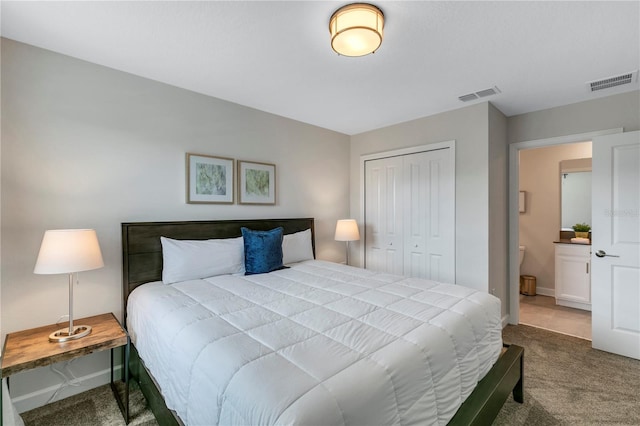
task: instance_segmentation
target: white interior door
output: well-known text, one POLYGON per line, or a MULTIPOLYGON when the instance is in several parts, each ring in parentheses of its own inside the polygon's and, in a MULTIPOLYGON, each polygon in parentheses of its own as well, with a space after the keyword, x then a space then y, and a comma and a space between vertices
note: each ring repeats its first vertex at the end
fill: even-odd
POLYGON ((640 360, 640 132, 637 131, 593 138, 592 209, 593 230, 592 236, 592 341, 595 348, 640 360))

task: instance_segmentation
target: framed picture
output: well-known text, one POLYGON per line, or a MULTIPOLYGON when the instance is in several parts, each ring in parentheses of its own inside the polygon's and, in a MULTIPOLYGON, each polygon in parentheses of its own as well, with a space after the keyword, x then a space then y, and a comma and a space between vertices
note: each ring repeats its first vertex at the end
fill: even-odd
POLYGON ((186 193, 186 202, 191 204, 206 203, 234 204, 234 159, 204 155, 186 153, 186 180, 187 184, 186 193))
POLYGON ((238 160, 238 182, 239 204, 245 204, 268 205, 275 205, 276 199, 276 166, 271 164, 252 162, 238 160))

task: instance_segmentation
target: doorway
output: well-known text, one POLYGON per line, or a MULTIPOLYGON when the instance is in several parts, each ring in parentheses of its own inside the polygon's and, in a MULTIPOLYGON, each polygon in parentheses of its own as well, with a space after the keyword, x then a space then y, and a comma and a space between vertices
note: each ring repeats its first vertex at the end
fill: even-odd
POLYGON ((593 140, 594 137, 622 132, 623 128, 618 128, 593 132, 536 140, 519 142, 510 145, 509 150, 509 318, 508 323, 516 325, 520 323, 520 281, 519 248, 520 244, 519 229, 520 224, 519 199, 520 184, 519 179, 520 167, 519 163, 520 151, 530 149, 560 145, 593 140))
POLYGON ((520 323, 586 339, 591 340, 591 308, 589 267, 585 268, 585 262, 589 262, 590 239, 580 240, 584 245, 571 244, 571 238, 575 236, 572 226, 578 223, 591 224, 591 169, 592 141, 586 141, 519 150, 519 193, 524 200, 519 217, 520 276, 526 278, 528 286, 521 289, 520 302, 520 323))

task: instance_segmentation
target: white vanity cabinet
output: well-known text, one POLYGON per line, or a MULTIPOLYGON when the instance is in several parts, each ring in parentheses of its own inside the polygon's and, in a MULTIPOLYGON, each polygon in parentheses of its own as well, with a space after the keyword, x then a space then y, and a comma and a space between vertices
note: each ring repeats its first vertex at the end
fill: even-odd
POLYGON ((569 307, 587 310, 591 311, 591 245, 573 244, 555 243, 555 292, 556 304, 569 307))

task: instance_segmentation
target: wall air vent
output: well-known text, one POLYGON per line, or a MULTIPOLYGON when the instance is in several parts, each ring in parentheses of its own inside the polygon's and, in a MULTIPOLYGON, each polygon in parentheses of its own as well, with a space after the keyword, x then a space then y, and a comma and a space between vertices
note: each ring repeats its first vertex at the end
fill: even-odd
POLYGON ((612 77, 606 78, 591 82, 587 83, 589 88, 589 92, 594 92, 600 90, 606 89, 621 85, 637 82, 637 78, 638 70, 631 72, 612 77))
POLYGON ((495 95, 501 93, 501 91, 495 85, 493 88, 485 89, 477 92, 464 95, 458 97, 459 101, 466 102, 478 99, 484 97, 495 95))

